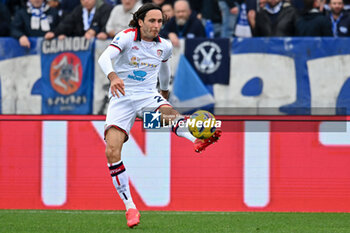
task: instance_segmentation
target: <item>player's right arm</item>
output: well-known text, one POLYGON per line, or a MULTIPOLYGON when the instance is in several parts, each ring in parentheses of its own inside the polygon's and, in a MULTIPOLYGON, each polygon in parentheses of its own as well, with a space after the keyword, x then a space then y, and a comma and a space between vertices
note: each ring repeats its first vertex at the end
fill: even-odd
POLYGON ((113 47, 115 46, 108 46, 106 50, 102 53, 98 61, 99 64, 101 68, 110 81, 110 90, 112 95, 115 96, 119 97, 118 91, 123 95, 125 95, 125 91, 124 88, 125 88, 123 80, 119 78, 115 71, 114 71, 112 63, 112 59, 116 58, 120 53, 120 49, 113 47))

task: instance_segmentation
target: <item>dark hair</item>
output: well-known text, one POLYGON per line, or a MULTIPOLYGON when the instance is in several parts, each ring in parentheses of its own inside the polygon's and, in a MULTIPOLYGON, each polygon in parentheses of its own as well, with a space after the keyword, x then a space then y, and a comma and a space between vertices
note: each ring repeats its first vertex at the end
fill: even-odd
POLYGON ((138 20, 141 19, 143 22, 146 15, 148 11, 156 9, 157 10, 161 11, 163 20, 164 22, 164 15, 160 7, 157 5, 153 3, 146 3, 138 9, 134 14, 133 12, 133 19, 129 22, 129 26, 134 28, 138 28, 141 26, 138 24, 138 20))

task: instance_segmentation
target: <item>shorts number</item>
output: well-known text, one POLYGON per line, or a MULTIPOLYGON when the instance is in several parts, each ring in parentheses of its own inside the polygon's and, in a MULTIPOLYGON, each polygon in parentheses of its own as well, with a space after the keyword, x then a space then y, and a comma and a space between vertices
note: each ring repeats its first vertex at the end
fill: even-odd
POLYGON ((156 96, 153 98, 157 100, 157 103, 161 102, 162 100, 163 102, 163 98, 160 96, 156 96))

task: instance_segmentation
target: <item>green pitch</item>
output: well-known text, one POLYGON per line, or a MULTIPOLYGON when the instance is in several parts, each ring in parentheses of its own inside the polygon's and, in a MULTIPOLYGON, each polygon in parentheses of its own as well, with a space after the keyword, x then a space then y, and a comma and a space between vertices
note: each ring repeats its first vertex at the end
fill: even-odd
POLYGON ((331 233, 350 232, 350 213, 275 213, 253 212, 189 212, 141 211, 141 224, 133 229, 129 229, 126 224, 124 212, 120 211, 76 211, 54 210, 0 210, 0 232, 46 233, 57 232, 62 233, 66 232, 73 233, 86 233, 90 232, 97 233, 111 232, 116 233, 129 232, 142 233, 142 232, 153 233, 226 233, 240 232, 238 233, 267 232, 271 233, 280 232, 310 232, 321 233, 319 232, 331 233))

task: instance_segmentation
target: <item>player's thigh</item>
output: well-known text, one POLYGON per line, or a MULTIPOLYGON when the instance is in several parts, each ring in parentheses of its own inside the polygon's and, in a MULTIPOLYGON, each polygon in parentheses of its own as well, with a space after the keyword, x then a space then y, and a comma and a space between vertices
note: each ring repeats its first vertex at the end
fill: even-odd
POLYGON ((133 103, 131 99, 123 96, 124 97, 122 97, 118 99, 116 98, 112 98, 109 104, 108 110, 107 111, 105 129, 105 135, 107 131, 107 130, 113 127, 118 129, 126 134, 126 139, 124 140, 127 140, 132 126, 134 123, 136 116, 136 111, 134 107, 133 103))

